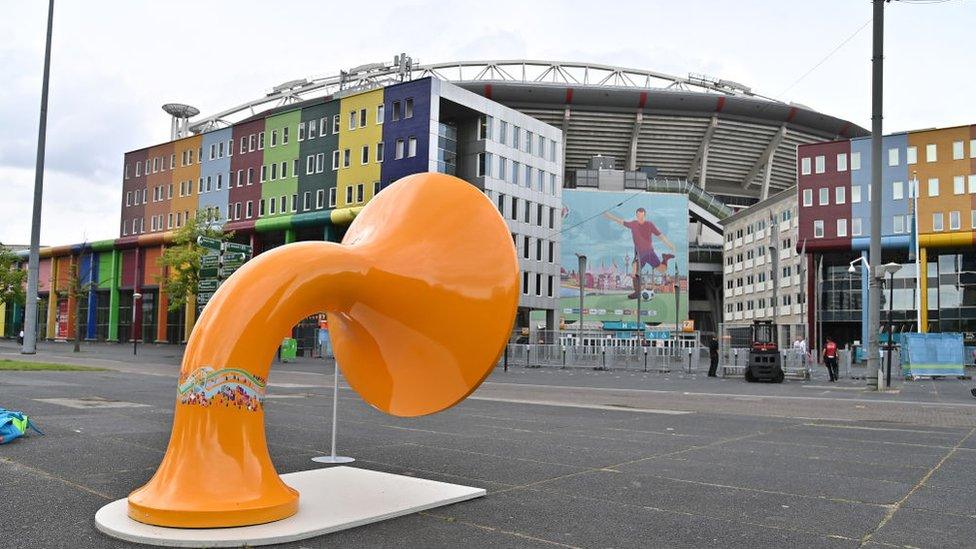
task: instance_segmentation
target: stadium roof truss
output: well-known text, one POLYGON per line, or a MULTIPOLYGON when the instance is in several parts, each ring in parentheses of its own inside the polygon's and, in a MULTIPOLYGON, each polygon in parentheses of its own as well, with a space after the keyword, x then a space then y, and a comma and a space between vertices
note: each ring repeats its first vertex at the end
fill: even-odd
POLYGON ((787 103, 754 93, 751 88, 737 82, 692 74, 685 77, 609 65, 535 60, 501 60, 415 64, 407 55, 400 55, 391 63, 368 63, 330 76, 293 80, 275 87, 264 96, 191 122, 188 129, 197 133, 229 124, 269 109, 317 97, 345 93, 427 77, 444 79, 563 129, 566 170, 585 168, 590 158, 598 154, 617 157, 627 169, 654 167, 659 176, 690 179, 713 193, 763 197, 796 184, 796 147, 800 144, 867 135, 863 128, 798 104, 787 103))

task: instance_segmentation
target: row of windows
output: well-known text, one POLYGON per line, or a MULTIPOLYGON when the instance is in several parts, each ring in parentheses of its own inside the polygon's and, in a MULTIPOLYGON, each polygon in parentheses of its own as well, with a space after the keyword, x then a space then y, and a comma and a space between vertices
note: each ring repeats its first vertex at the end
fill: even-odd
MULTIPOLYGON (((302 122, 298 126, 298 141, 315 139, 316 134, 320 137, 328 135, 327 118, 302 122)), ((246 136, 241 136, 239 140, 239 154, 265 149, 265 130, 246 136)), ((234 154, 233 140, 228 140, 225 145, 223 141, 210 144, 209 159, 214 161, 234 154)), ((402 101, 393 102, 393 120, 413 118, 413 98, 407 98, 402 101)), ((349 129, 353 130, 367 126, 368 112, 364 107, 358 111, 349 111, 349 129)), ((289 144, 289 126, 270 130, 270 147, 289 144)), ((145 161, 145 174, 166 170, 166 157, 156 157, 145 161)), ((194 152, 191 148, 181 152, 181 167, 194 164, 194 152)), ((375 124, 384 124, 384 105, 380 104, 376 106, 375 124)), ((339 115, 334 115, 332 121, 332 134, 339 134, 340 119, 339 115)), ((143 161, 137 161, 135 165, 135 177, 143 176, 143 161)), ((169 156, 169 169, 175 169, 176 153, 169 156)), ((197 151, 197 164, 203 159, 203 150, 201 146, 197 151)), ((130 179, 129 165, 126 164, 124 178, 130 179)))
MULTIPOLYGON (((758 309, 764 309, 768 306, 773 307, 777 306, 773 298, 759 298, 755 300, 752 299, 726 303, 726 313, 741 312, 744 310, 751 311, 758 309)), ((802 304, 804 301, 804 296, 801 292, 796 294, 788 294, 781 296, 782 305, 802 304)))
MULTIPOLYGON (((821 174, 826 172, 825 155, 801 158, 801 175, 809 175, 811 171, 811 157, 812 159, 814 173, 821 174)), ((951 160, 963 160, 967 158, 965 141, 953 141, 951 148, 951 160)), ((887 165, 892 167, 901 166, 902 148, 895 147, 887 149, 887 165)), ((918 149, 915 145, 904 148, 905 165, 914 165, 918 163, 918 149)), ((925 149, 925 162, 933 163, 938 161, 938 149, 937 144, 926 144, 925 149)), ((836 171, 841 172, 847 171, 847 153, 838 153, 837 158, 836 171)), ((860 152, 851 153, 851 170, 860 170, 860 152)), ((968 159, 976 158, 976 139, 970 139, 968 146, 968 159)))
MULTIPOLYGON (((725 236, 727 242, 733 242, 736 238, 740 239, 744 236, 748 236, 763 230, 775 220, 771 217, 769 221, 762 219, 753 223, 747 224, 744 228, 740 228, 736 230, 730 230, 725 236)), ((791 209, 787 209, 782 211, 774 217, 778 221, 787 225, 793 217, 795 212, 791 209)))
MULTIPOLYGON (((763 258, 767 253, 767 245, 759 245, 759 246, 747 248, 744 252, 740 252, 736 254, 728 254, 726 258, 726 265, 730 266, 736 263, 740 263, 744 260, 750 260, 758 258, 763 258)), ((786 251, 793 248, 793 238, 786 238, 779 241, 779 250, 786 251)))
POLYGON ((504 216, 506 215, 506 205, 509 205, 508 214, 511 219, 516 221, 520 220, 527 224, 532 224, 551 229, 555 229, 556 215, 556 208, 547 206, 513 196, 509 196, 502 193, 498 193, 495 201, 499 212, 504 216))
POLYGON ((543 275, 539 273, 535 273, 533 278, 529 271, 522 271, 522 291, 523 295, 534 295, 540 297, 544 296, 549 297, 554 297, 555 279, 553 275, 543 275), (534 286, 530 288, 530 283, 534 277, 534 286), (545 292, 543 292, 544 286, 544 277, 545 279, 545 292))
POLYGON ((508 121, 498 120, 497 131, 494 117, 482 115, 479 120, 479 140, 492 140, 517 150, 531 154, 550 161, 555 161, 557 145, 555 140, 551 140, 542 135, 537 135, 528 130, 512 124, 510 130, 508 121))
POLYGON ((558 188, 555 173, 550 173, 538 168, 499 156, 496 163, 494 154, 483 152, 477 154, 476 177, 493 177, 497 179, 555 196, 558 188))
MULTIPOLYGON (((537 261, 546 261, 550 263, 555 263, 555 242, 539 238, 534 238, 524 235, 522 237, 522 257, 525 259, 534 259, 537 261)), ((518 236, 513 234, 513 240, 515 240, 517 249, 518 236)))
MULTIPOLYGON (((976 194, 976 175, 953 175, 953 195, 976 194)), ((915 188, 911 182, 893 181, 890 186, 890 197, 894 200, 901 200, 915 197, 915 188)), ((941 193, 940 182, 939 178, 929 178, 926 182, 926 193, 928 197, 938 197, 941 193)), ((830 205, 830 189, 822 186, 818 191, 818 206, 830 205)), ((846 203, 846 187, 840 186, 834 188, 834 204, 840 205, 846 203)), ((813 206, 813 189, 804 189, 802 193, 802 206, 807 207, 813 206)), ((851 185, 851 203, 860 203, 862 199, 861 186, 857 185, 851 185)), ((867 185, 868 198, 870 202, 871 184, 867 185)))

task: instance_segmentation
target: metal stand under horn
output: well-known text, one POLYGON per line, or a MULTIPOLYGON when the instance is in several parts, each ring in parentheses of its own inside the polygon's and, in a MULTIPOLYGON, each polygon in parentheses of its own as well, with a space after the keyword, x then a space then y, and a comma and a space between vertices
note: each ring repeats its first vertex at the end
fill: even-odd
POLYGON ((312 458, 312 462, 331 464, 336 464, 349 463, 356 460, 351 457, 336 455, 337 408, 338 400, 338 379, 339 373, 337 360, 335 363, 333 400, 332 421, 331 450, 331 455, 325 456, 319 456, 312 458))

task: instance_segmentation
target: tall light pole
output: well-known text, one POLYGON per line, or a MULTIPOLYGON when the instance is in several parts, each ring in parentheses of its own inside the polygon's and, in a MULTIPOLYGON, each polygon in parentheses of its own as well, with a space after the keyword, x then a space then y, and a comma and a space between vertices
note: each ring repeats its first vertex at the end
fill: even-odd
MULTIPOLYGON (((872 100, 871 169, 871 231, 869 251, 869 264, 875 266, 882 266, 881 249, 882 163, 882 131, 883 81, 883 48, 884 6, 885 0, 872 0, 873 6, 872 100)), ((879 276, 884 276, 872 268, 869 272, 868 344, 867 371, 865 377, 867 387, 877 387, 880 362, 879 349, 879 338, 881 307, 880 301, 881 293, 879 276)))
MULTIPOLYGON (((142 335, 136 333, 136 325, 137 311, 141 304, 142 294, 137 291, 133 293, 132 314, 132 322, 130 331, 133 339, 133 354, 137 355, 137 348, 139 337, 142 335)), ((141 331, 141 325, 140 327, 140 333, 141 331)))
POLYGON ((21 353, 33 355, 36 351, 37 321, 37 297, 39 277, 39 241, 46 140, 47 112, 53 20, 54 0, 49 0, 45 56, 43 74, 36 164, 28 270, 28 283, 25 312, 24 336, 21 353))
POLYGON ((583 317, 584 299, 585 277, 587 258, 585 255, 577 253, 578 261, 579 296, 579 345, 583 345, 583 317))

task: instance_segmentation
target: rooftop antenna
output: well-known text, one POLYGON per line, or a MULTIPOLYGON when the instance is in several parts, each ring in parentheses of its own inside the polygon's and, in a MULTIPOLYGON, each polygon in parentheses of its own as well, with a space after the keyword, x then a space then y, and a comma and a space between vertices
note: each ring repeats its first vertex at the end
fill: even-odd
POLYGON ((169 103, 162 106, 163 110, 172 117, 171 122, 171 140, 175 140, 183 137, 189 135, 189 118, 200 114, 200 110, 195 107, 189 105, 178 103, 169 103))

